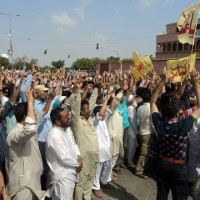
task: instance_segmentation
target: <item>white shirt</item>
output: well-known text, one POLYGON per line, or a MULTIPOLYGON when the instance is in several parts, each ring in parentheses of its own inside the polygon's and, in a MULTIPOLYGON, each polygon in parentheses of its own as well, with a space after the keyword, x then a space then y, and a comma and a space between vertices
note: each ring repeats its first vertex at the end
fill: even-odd
POLYGON ((111 159, 110 148, 110 138, 106 123, 105 121, 109 116, 109 115, 113 113, 109 110, 111 112, 107 112, 107 114, 105 118, 103 119, 97 112, 97 114, 93 119, 97 135, 98 139, 99 149, 99 162, 102 162, 107 161, 111 159))
POLYGON ((139 127, 139 134, 144 135, 146 135, 151 134, 152 130, 151 132, 150 116, 151 112, 150 111, 150 103, 144 103, 144 104, 140 106, 137 110, 137 124, 139 127))
POLYGON ((2 106, 4 107, 6 102, 10 99, 5 96, 2 96, 1 101, 2 106))
POLYGON ((128 106, 128 113, 130 124, 129 128, 128 129, 128 133, 132 140, 135 140, 136 139, 136 135, 138 134, 137 122, 136 113, 137 115, 136 110, 133 106, 128 106))
POLYGON ((81 154, 80 153, 79 149, 75 142, 71 128, 68 128, 64 130, 63 128, 57 126, 53 126, 53 127, 49 133, 46 144, 46 156, 47 162, 52 172, 55 173, 61 172, 63 169, 67 169, 69 167, 78 167, 77 156, 81 154))

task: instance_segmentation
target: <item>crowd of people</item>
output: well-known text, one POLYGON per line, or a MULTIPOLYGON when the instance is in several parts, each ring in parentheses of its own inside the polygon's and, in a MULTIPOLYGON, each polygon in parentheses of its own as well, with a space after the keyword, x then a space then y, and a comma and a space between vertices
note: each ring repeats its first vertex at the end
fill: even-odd
POLYGON ((159 75, 153 71, 148 73, 143 80, 136 80, 131 73, 118 70, 111 72, 105 72, 101 75, 89 72, 46 71, 42 73, 38 71, 38 67, 33 65, 31 71, 25 72, 4 70, 0 72, 0 168, 0 195, 3 200, 32 200, 41 199, 64 200, 91 200, 92 191, 99 198, 103 197, 102 187, 114 189, 112 181, 116 181, 118 177, 122 172, 121 167, 125 167, 133 169, 136 176, 144 179, 148 179, 147 173, 150 169, 156 171, 157 191, 157 200, 167 200, 170 189, 174 200, 186 200, 191 192, 195 200, 200 199, 197 182, 200 171, 200 86, 200 74, 193 70, 182 83, 174 83, 164 74, 159 75))

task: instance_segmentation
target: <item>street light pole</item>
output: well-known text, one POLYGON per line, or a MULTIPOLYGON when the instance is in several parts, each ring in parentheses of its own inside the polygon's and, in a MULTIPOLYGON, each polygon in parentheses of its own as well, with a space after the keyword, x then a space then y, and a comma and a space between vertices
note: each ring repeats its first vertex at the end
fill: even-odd
POLYGON ((100 47, 98 42, 96 45, 96 48, 98 51, 99 47, 106 49, 112 50, 116 52, 118 58, 120 63, 120 69, 122 72, 122 62, 119 56, 119 54, 117 50, 112 48, 101 46, 100 47))
POLYGON ((12 35, 12 29, 11 16, 21 16, 19 14, 15 14, 11 13, 13 14, 7 13, 0 13, 0 14, 9 16, 9 29, 10 27, 9 31, 9 35, 8 35, 10 39, 10 50, 9 48, 8 53, 10 56, 10 62, 12 66, 12 70, 13 68, 13 50, 12 35))

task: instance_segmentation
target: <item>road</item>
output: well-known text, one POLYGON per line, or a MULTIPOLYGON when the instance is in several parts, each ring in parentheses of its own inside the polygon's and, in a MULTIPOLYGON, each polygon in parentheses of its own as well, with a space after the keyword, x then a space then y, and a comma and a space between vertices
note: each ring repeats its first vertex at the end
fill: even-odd
MULTIPOLYGON (((156 200, 156 188, 155 175, 151 174, 148 179, 142 179, 134 175, 130 170, 122 168, 122 174, 120 175, 119 176, 117 181, 111 183, 117 188, 115 189, 103 189, 104 194, 103 198, 97 198, 96 196, 92 195, 92 199, 95 200, 156 200)), ((170 193, 168 200, 172 200, 171 195, 170 193)), ((192 198, 187 199, 192 200, 192 198)))

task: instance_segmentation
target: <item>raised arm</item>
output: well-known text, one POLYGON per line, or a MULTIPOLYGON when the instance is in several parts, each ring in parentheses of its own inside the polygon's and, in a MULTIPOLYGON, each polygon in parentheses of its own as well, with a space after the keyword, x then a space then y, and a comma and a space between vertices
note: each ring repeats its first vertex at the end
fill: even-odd
POLYGON ((187 76, 182 83, 182 84, 176 95, 176 98, 179 99, 181 98, 184 93, 187 82, 187 76))
POLYGON ((103 117, 105 116, 107 105, 109 100, 111 96, 111 94, 108 94, 107 97, 104 102, 99 112, 99 115, 103 117))
POLYGON ((22 86, 21 89, 20 94, 21 98, 21 102, 26 102, 26 92, 27 88, 31 86, 32 81, 38 70, 38 68, 35 64, 33 65, 32 66, 31 73, 27 75, 27 77, 25 81, 24 81, 22 86))
POLYGON ((89 100, 89 108, 91 111, 91 115, 93 112, 94 106, 95 106, 98 94, 98 88, 94 88, 93 92, 89 100))
POLYGON ((88 85, 84 87, 84 90, 81 96, 81 99, 82 101, 86 99, 88 92, 90 88, 90 84, 88 84, 88 85))
POLYGON ((192 114, 193 117, 197 119, 200 118, 200 90, 199 77, 200 79, 199 73, 198 73, 195 71, 194 70, 191 74, 191 80, 195 90, 197 102, 197 108, 192 114))
POLYGON ((159 112, 156 104, 158 98, 160 93, 161 93, 162 90, 164 85, 165 85, 168 79, 167 78, 165 74, 164 73, 161 77, 161 79, 160 83, 159 83, 157 88, 154 93, 153 96, 152 96, 150 101, 151 113, 158 112, 159 112))
POLYGON ((77 81, 76 84, 76 89, 75 89, 73 94, 69 97, 71 97, 71 125, 74 132, 74 133, 77 132, 76 128, 78 124, 78 120, 80 116, 81 104, 81 93, 82 81, 77 81))
POLYGON ((18 132, 17 134, 13 135, 11 135, 11 140, 9 140, 13 143, 20 144, 26 143, 31 137, 37 133, 37 129, 36 118, 34 108, 34 98, 32 94, 32 92, 29 87, 26 92, 27 102, 27 115, 24 123, 24 127, 22 132, 18 132))

